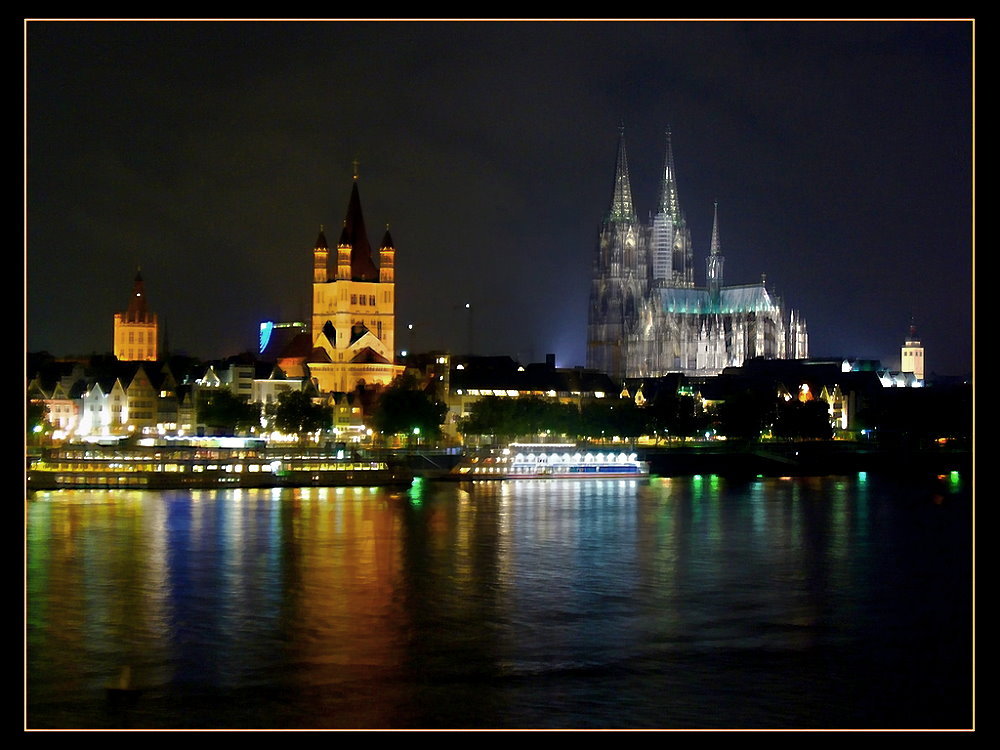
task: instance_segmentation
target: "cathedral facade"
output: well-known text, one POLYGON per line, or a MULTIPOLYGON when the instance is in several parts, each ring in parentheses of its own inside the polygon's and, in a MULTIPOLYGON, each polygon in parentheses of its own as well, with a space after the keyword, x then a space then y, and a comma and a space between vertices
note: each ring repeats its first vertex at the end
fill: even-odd
POLYGON ((649 223, 640 222, 633 203, 624 138, 620 134, 612 203, 600 226, 590 297, 588 321, 588 366, 606 373, 616 379, 658 376, 677 371, 694 376, 711 376, 754 357, 795 359, 808 357, 808 341, 805 323, 795 310, 786 311, 781 299, 768 290, 763 275, 759 283, 729 286, 723 284, 724 259, 719 239, 717 205, 706 269, 706 286, 695 286, 693 243, 679 201, 671 140, 669 132, 658 206, 649 223))
POLYGON ((331 248, 321 227, 313 252, 313 284, 311 326, 312 352, 307 363, 310 374, 321 392, 350 392, 360 383, 368 385, 387 385, 403 369, 394 364, 395 287, 394 282, 395 248, 387 227, 378 251, 379 261, 375 264, 361 208, 357 175, 355 175, 343 227, 335 247, 331 248))

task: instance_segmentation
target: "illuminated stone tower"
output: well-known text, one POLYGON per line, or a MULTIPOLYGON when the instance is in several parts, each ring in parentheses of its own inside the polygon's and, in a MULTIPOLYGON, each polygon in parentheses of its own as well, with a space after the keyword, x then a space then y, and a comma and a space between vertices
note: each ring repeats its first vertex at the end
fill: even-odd
POLYGON ((126 312, 114 314, 114 354, 120 361, 155 361, 158 357, 158 324, 157 315, 148 310, 141 271, 137 270, 134 282, 133 291, 126 312))
POLYGON ((913 373, 917 380, 923 381, 925 372, 924 363, 924 349, 917 335, 915 325, 911 322, 908 333, 901 351, 901 372, 906 373, 913 373))
POLYGON ((624 136, 624 129, 620 127, 618 152, 611 206, 600 226, 588 317, 588 366, 617 378, 625 377, 626 358, 625 339, 638 326, 640 309, 650 280, 646 237, 633 205, 624 136))
POLYGON ((395 302, 394 277, 395 247, 387 228, 379 250, 379 267, 374 263, 360 202, 356 163, 354 179, 342 230, 334 253, 330 252, 322 226, 313 251, 313 298, 311 322, 313 353, 308 364, 311 375, 322 392, 351 391, 362 381, 366 384, 388 384, 401 368, 394 366, 394 306, 395 302))
POLYGON ((683 287, 694 287, 693 246, 686 220, 680 207, 671 133, 669 128, 666 133, 666 146, 658 209, 650 225, 650 232, 653 263, 653 279, 656 286, 683 287))

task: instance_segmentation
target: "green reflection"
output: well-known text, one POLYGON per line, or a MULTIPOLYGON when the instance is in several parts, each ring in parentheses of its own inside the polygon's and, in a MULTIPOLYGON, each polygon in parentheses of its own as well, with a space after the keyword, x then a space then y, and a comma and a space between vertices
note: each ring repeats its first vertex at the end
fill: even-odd
POLYGON ((412 505, 416 507, 422 505, 426 491, 426 481, 421 477, 415 477, 408 492, 409 494, 411 506, 412 505))

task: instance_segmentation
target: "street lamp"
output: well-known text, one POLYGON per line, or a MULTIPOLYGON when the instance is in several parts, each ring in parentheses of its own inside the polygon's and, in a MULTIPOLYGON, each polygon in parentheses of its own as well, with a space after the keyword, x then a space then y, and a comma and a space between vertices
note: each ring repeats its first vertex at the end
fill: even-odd
POLYGON ((474 347, 473 333, 474 329, 473 318, 473 309, 470 303, 466 302, 465 307, 469 312, 468 325, 468 352, 470 356, 472 356, 474 347))

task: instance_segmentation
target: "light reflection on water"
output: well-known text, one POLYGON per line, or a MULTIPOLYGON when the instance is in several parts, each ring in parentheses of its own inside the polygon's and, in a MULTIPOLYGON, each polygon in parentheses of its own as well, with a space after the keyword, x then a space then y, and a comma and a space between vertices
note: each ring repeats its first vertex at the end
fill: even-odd
POLYGON ((951 476, 924 485, 875 477, 769 478, 738 482, 709 476, 641 481, 418 482, 406 492, 371 488, 323 488, 155 492, 110 491, 38 493, 27 502, 27 711, 29 727, 848 727, 970 726, 971 537, 969 492, 951 476), (125 708, 108 704, 104 687, 128 664, 142 695, 125 708))

